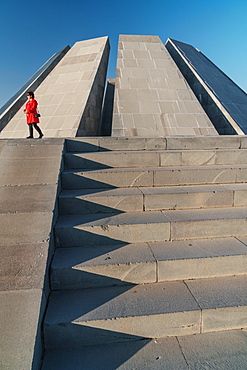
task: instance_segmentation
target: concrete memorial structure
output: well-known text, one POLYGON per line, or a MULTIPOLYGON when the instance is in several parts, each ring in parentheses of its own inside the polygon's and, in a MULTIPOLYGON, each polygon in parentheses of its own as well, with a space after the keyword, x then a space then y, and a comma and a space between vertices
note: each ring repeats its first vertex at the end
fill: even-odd
POLYGON ((246 224, 247 202, 247 143, 245 121, 246 94, 203 55, 191 46, 169 39, 165 45, 155 36, 120 35, 116 79, 109 79, 102 104, 110 45, 107 37, 78 42, 59 60, 43 81, 34 87, 41 115, 41 126, 45 136, 42 140, 25 140, 27 131, 23 109, 23 95, 30 84, 2 111, 8 112, 9 122, 1 115, 0 154, 0 221, 1 227, 0 250, 1 255, 0 306, 0 369, 7 370, 133 369, 183 369, 214 368, 245 369, 247 361, 247 231, 246 224))

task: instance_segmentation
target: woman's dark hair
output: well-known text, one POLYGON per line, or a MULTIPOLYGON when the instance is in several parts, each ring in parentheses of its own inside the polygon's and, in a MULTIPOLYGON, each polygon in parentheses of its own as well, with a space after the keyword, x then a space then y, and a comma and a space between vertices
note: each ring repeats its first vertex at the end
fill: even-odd
POLYGON ((31 96, 34 100, 34 93, 32 91, 28 91, 30 92, 27 92, 27 95, 31 96))

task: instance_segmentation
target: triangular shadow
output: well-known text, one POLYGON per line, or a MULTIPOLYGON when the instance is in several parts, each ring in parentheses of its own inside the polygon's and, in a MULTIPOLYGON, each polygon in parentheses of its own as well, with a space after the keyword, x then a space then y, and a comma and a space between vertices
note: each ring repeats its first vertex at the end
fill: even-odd
POLYGON ((64 164, 65 162, 65 169, 79 169, 83 171, 84 170, 89 170, 91 171, 101 169, 105 169, 114 168, 111 166, 107 165, 103 163, 97 162, 89 159, 74 155, 71 154, 71 155, 63 157, 65 158, 64 164))
MULTIPOLYGON (((58 261, 58 265, 55 265, 55 268, 61 267, 64 268, 72 268, 79 263, 84 263, 94 259, 100 256, 105 255, 105 259, 110 260, 108 254, 115 252, 119 250, 125 246, 131 245, 130 243, 126 243, 122 242, 121 244, 108 244, 104 245, 87 247, 86 246, 79 248, 81 247, 70 248, 72 247, 66 248, 67 247, 61 248, 57 248, 54 255, 55 259, 57 255, 58 261), (70 252, 70 259, 68 262, 66 256, 70 252)), ((53 263, 54 265, 54 260, 53 263)))
MULTIPOLYGON (((84 192, 83 194, 79 194, 73 198, 71 202, 68 200, 67 202, 65 197, 60 197, 59 202, 59 213, 62 214, 68 215, 91 214, 103 214, 108 213, 117 214, 124 213, 124 211, 114 208, 98 203, 97 202, 97 197, 91 197, 96 200, 93 202, 82 198, 85 196, 92 194, 94 192, 84 192)), ((100 189, 96 189, 95 193, 100 193, 100 189)))
POLYGON ((59 346, 61 350, 52 349, 54 346, 54 342, 49 343, 51 349, 47 351, 44 360, 42 370, 66 370, 70 369, 79 370, 83 369, 92 370, 115 370, 125 363, 138 352, 151 342, 151 339, 144 339, 141 337, 107 330, 92 328, 74 324, 70 324, 68 329, 75 332, 75 338, 78 340, 74 342, 76 346, 81 342, 81 347, 67 349, 68 345, 64 328, 60 325, 57 338, 59 346), (83 347, 83 343, 89 339, 90 337, 90 343, 94 343, 96 345, 87 346, 83 347), (106 336, 110 339, 110 344, 105 344, 105 340, 106 336))
POLYGON ((88 142, 86 137, 78 137, 73 139, 66 138, 66 152, 79 152, 83 153, 94 152, 98 152, 102 150, 103 149, 103 151, 110 151, 110 149, 105 148, 100 148, 99 145, 91 144, 89 140, 88 142))
POLYGON ((115 273, 111 271, 111 266, 106 264, 105 269, 109 268, 109 272, 108 275, 105 275, 93 273, 87 271, 73 268, 74 266, 69 267, 65 269, 52 269, 50 276, 51 280, 51 287, 53 291, 59 291, 60 289, 67 290, 87 289, 92 288, 101 288, 119 286, 128 286, 132 287, 136 285, 135 284, 123 279, 111 277, 110 275, 115 273))
MULTIPOLYGON (((68 228, 61 228, 61 230, 55 229, 55 233, 57 246, 62 247, 71 247, 90 246, 111 245, 116 245, 116 244, 124 246, 129 242, 118 239, 111 238, 107 236, 98 234, 96 229, 95 233, 84 230, 75 227, 70 231, 73 232, 73 240, 70 233, 68 228)), ((99 218, 102 219, 102 215, 99 215, 99 218)), ((104 224, 103 226, 99 226, 104 229, 104 224)), ((107 224, 105 227, 107 228, 107 224)))
POLYGON ((65 326, 69 323, 77 321, 90 321, 95 320, 95 313, 97 316, 97 320, 106 319, 108 315, 107 306, 109 307, 109 302, 115 300, 119 296, 125 293, 132 288, 135 284, 129 286, 107 287, 103 289, 99 288, 76 290, 69 290, 64 293, 64 291, 59 291, 51 293, 50 301, 45 322, 48 326, 52 325, 65 326))
POLYGON ((117 186, 104 182, 92 179, 82 175, 88 171, 89 170, 82 171, 74 170, 76 171, 70 170, 72 171, 67 171, 62 174, 62 188, 66 190, 67 189, 105 189, 109 188, 113 189, 118 187, 117 186))

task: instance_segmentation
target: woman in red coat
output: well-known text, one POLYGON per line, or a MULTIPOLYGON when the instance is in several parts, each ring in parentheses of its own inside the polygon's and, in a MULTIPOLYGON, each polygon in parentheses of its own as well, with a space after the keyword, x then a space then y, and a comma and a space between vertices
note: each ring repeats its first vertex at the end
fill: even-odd
POLYGON ((37 130, 39 134, 39 138, 41 138, 44 136, 39 126, 38 127, 39 119, 36 115, 37 115, 37 108, 38 104, 36 100, 34 98, 34 93, 32 92, 28 92, 27 94, 28 102, 27 102, 25 107, 24 112, 26 115, 27 123, 29 127, 29 131, 30 135, 26 138, 33 138, 33 127, 37 130))

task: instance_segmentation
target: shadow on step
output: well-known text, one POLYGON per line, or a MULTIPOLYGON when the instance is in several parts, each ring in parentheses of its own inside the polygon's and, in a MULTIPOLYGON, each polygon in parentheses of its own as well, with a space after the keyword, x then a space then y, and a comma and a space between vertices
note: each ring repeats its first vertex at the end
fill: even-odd
POLYGON ((103 345, 90 347, 68 349, 49 351, 48 350, 45 356, 42 370, 80 370, 84 369, 91 370, 115 370, 117 369, 145 347, 151 340, 147 339, 145 340, 131 341, 131 343, 122 343, 120 351, 118 347, 118 343, 109 345, 103 345))
MULTIPOLYGON (((92 179, 89 177, 87 177, 88 173, 90 172, 89 176, 94 174, 94 172, 89 170, 84 170, 79 171, 75 169, 73 173, 72 171, 66 173, 65 171, 62 175, 62 188, 65 189, 101 189, 108 188, 112 189, 116 188, 122 184, 119 183, 118 185, 117 181, 119 182, 117 178, 118 174, 118 172, 115 173, 115 177, 116 185, 92 179)), ((106 172, 105 176, 107 177, 108 175, 106 172)))
MULTIPOLYGON (((95 320, 95 314, 98 320, 104 320, 109 314, 107 311, 112 302, 114 309, 116 304, 117 305, 119 301, 118 297, 124 295, 136 285, 132 284, 128 286, 113 287, 87 289, 79 290, 59 291, 51 293, 46 322, 59 325, 60 322, 69 323, 77 321, 77 322, 95 320)), ((127 300, 122 308, 121 306, 122 312, 129 309, 127 300)), ((138 299, 139 295, 134 298, 138 299)), ((136 293, 134 289, 132 293, 136 293)))
MULTIPOLYGON (((123 255, 120 251, 126 250, 124 256, 127 262, 131 262, 131 255, 129 254, 134 254, 134 251, 130 243, 126 243, 120 242, 122 243, 111 244, 113 245, 108 244, 104 245, 90 247, 58 248, 55 252, 55 257, 53 261, 53 267, 62 269, 67 268, 75 268, 82 264, 92 261, 92 265, 102 265, 102 263, 106 264, 106 260, 110 265, 114 260, 111 259, 114 258, 118 260, 115 262, 122 263, 123 255)), ((148 249, 147 242, 146 244, 148 249)))
MULTIPOLYGON (((66 150, 69 152, 86 152, 84 153, 91 152, 107 151, 111 151, 110 149, 101 147, 99 144, 97 145, 90 143, 90 137, 89 140, 85 137, 81 140, 83 141, 78 140, 78 138, 74 139, 66 139, 66 150)), ((98 138, 95 138, 92 140, 98 142, 98 138)))
MULTIPOLYGON (((66 203, 66 201, 62 203, 62 202, 64 198, 60 198, 60 214, 76 215, 77 214, 97 214, 114 213, 114 214, 118 213, 122 213, 125 212, 117 208, 121 206, 121 202, 116 202, 116 208, 113 208, 103 204, 101 204, 84 199, 79 198, 85 196, 93 194, 93 191, 87 194, 86 192, 80 193, 78 192, 75 196, 73 200, 73 203, 69 202, 66 203), (78 197, 77 199, 76 196, 78 197)), ((98 188, 94 193, 99 193, 100 191, 98 188)), ((98 200, 96 196, 92 198, 96 198, 96 200, 98 200)), ((123 199, 122 204, 124 201, 123 199)))
MULTIPOLYGON (((61 350, 53 350, 47 351, 44 360, 42 370, 71 370, 69 369, 78 370, 84 369, 91 370, 113 370, 117 369, 140 351, 151 342, 151 339, 139 340, 143 339, 136 336, 126 336, 126 342, 121 344, 121 347, 119 351, 119 344, 117 343, 99 345, 90 347, 90 346, 68 349, 65 348, 61 350)), ((89 335, 95 337, 95 339, 100 338, 104 339, 105 334, 109 334, 109 331, 91 328, 89 335)), ((113 338, 121 334, 120 333, 111 332, 113 338)), ((122 337, 124 339, 123 334, 122 337)))
POLYGON ((51 269, 51 286, 53 290, 72 289, 81 289, 95 287, 127 285, 143 283, 150 283, 156 281, 156 261, 150 248, 147 243, 141 243, 133 244, 124 243, 115 245, 105 245, 89 247, 59 248, 56 250, 51 269))
MULTIPOLYGON (((76 348, 86 346, 93 346, 101 344, 106 344, 124 342, 137 341, 144 338, 138 335, 132 334, 133 330, 131 323, 127 325, 120 319, 115 318, 107 319, 107 317, 113 313, 108 312, 110 306, 114 313, 114 303, 116 297, 124 294, 134 286, 98 289, 85 289, 82 291, 66 291, 66 297, 64 292, 53 292, 51 296, 46 318, 44 324, 44 333, 46 350, 57 349, 76 348), (111 300, 113 302, 113 306, 108 304, 111 300)), ((129 358, 146 343, 140 343, 137 350, 133 348, 133 353, 130 351, 125 359, 121 358, 121 362, 125 361, 129 358)), ((127 301, 120 307, 123 313, 125 309, 123 306, 128 305, 127 301)))
MULTIPOLYGON (((71 348, 86 347, 85 349, 89 348, 89 346, 95 345, 115 343, 128 342, 134 342, 138 341, 138 345, 133 346, 133 351, 125 354, 121 361, 125 361, 132 356, 145 345, 147 344, 147 340, 145 341, 141 341, 139 340, 148 339, 136 335, 130 334, 126 334, 121 332, 104 329, 92 327, 90 327, 90 322, 86 325, 82 325, 75 323, 57 324, 55 337, 49 332, 55 329, 50 329, 50 325, 45 325, 45 336, 47 336, 46 343, 46 350, 55 349, 65 349, 69 347, 71 348)), ((98 322, 96 326, 101 326, 98 322)))
POLYGON ((70 350, 64 349, 59 351, 53 350, 47 352, 44 360, 44 364, 42 370, 80 370, 84 369, 89 370, 114 370, 118 369, 125 370, 164 369, 171 369, 188 370, 188 366, 175 337, 163 340, 153 340, 147 339, 122 343, 117 343, 80 348, 75 348, 70 350))
POLYGON ((112 168, 114 167, 96 161, 90 160, 86 158, 74 155, 75 156, 70 155, 69 156, 65 156, 65 169, 79 169, 83 171, 84 170, 89 170, 91 171, 101 169, 107 169, 112 168))
MULTIPOLYGON (((122 286, 134 286, 137 285, 127 280, 139 273, 132 270, 136 269, 136 265, 126 266, 125 272, 122 268, 122 275, 121 270, 117 274, 116 270, 116 266, 105 265, 103 266, 97 266, 98 270, 103 273, 94 273, 85 270, 90 270, 90 267, 85 267, 84 270, 77 269, 73 265, 73 267, 62 270, 63 269, 56 271, 52 270, 51 275, 51 287, 53 291, 82 289, 107 287, 122 286), (117 275, 114 278, 114 274, 117 275)), ((155 282, 155 270, 153 267, 153 282, 155 282)), ((141 270, 141 266, 138 264, 139 270, 141 270)), ((139 280, 138 283, 142 283, 139 280)), ((92 271, 94 269, 91 267, 92 271)))
MULTIPOLYGON (((107 234, 112 228, 119 228, 119 225, 106 225, 102 225, 89 227, 92 231, 95 230, 95 232, 90 232, 85 230, 77 229, 75 224, 71 229, 59 225, 59 229, 60 230, 56 229, 56 236, 57 246, 62 247, 80 247, 80 246, 84 247, 106 245, 112 245, 117 244, 122 246, 132 242, 131 235, 130 231, 126 230, 125 235, 122 235, 122 239, 116 239, 113 237, 108 237, 107 234), (100 236, 100 230, 103 233, 100 236)), ((143 238, 137 241, 142 243, 143 238)), ((143 242, 148 241, 147 239, 143 242)), ((107 216, 105 219, 107 220, 107 216)))

